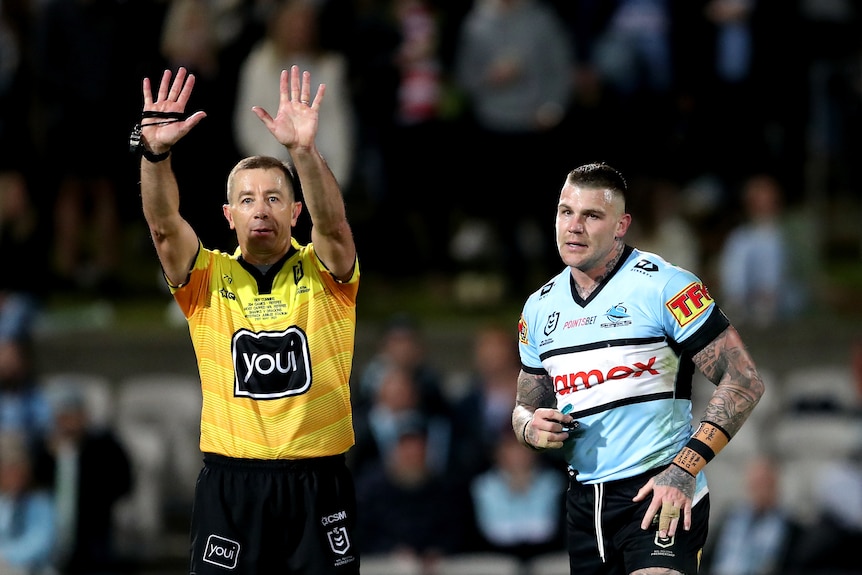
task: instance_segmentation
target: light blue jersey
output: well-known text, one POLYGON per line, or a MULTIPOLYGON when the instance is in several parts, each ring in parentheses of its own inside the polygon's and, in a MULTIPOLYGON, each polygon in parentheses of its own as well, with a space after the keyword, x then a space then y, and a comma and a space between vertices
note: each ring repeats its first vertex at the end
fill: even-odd
MULTIPOLYGON (((627 246, 617 267, 585 301, 577 293, 568 267, 528 298, 523 309, 519 326, 519 345, 522 367, 526 373, 552 377, 559 410, 572 415, 580 424, 563 446, 564 457, 582 483, 599 483, 632 477, 669 464, 693 435, 691 389, 694 366, 691 357, 730 325, 698 277, 654 255, 627 246)), ((695 503, 707 492, 705 476, 698 474, 695 503)))

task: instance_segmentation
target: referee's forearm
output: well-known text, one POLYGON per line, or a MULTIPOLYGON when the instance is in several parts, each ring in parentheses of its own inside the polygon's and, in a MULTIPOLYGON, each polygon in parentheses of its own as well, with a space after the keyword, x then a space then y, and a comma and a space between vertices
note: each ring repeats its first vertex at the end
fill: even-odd
POLYGON ((179 192, 177 182, 171 166, 171 157, 155 164, 141 157, 140 176, 140 187, 144 216, 151 229, 159 230, 163 222, 169 222, 173 216, 179 213, 179 192))

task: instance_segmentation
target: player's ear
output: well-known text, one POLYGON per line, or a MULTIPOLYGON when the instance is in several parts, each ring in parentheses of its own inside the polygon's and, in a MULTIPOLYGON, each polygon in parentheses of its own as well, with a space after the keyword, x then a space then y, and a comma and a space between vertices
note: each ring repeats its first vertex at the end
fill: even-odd
POLYGON ((630 214, 625 213, 620 218, 615 236, 616 238, 620 238, 624 237, 631 223, 632 219, 630 214))
POLYGON ((235 229, 235 227, 229 205, 227 204, 222 205, 223 210, 223 214, 225 218, 229 224, 230 229, 235 229))
POLYGON ((303 205, 301 201, 295 201, 293 205, 293 212, 291 220, 291 227, 295 227, 298 221, 299 216, 301 213, 303 205))

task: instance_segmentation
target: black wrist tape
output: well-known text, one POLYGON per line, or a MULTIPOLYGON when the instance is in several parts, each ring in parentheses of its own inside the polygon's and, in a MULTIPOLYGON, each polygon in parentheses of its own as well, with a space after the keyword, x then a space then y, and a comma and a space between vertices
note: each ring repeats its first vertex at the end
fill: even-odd
POLYGON ((158 154, 151 152, 147 147, 142 145, 140 149, 141 151, 141 155, 150 162, 153 163, 161 162, 169 157, 171 153, 170 149, 165 152, 158 154))
POLYGON ((703 421, 682 450, 674 459, 672 463, 694 476, 701 470, 726 446, 730 439, 729 434, 721 427, 709 421, 703 421))

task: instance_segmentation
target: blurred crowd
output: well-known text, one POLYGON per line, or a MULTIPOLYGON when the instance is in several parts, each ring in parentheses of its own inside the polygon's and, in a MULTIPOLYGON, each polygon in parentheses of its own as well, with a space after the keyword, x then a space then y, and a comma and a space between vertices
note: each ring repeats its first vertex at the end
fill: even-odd
MULTIPOLYGON (((376 354, 358 367, 354 394, 357 443, 348 457, 357 478, 361 545, 366 556, 414 561, 421 573, 431 573, 443 558, 466 554, 491 553, 513 558, 524 566, 549 555, 564 553, 566 476, 564 462, 553 450, 542 452, 523 449, 512 432, 513 387, 520 369, 517 345, 512 336, 512 326, 492 322, 481 324, 472 331, 469 367, 456 375, 427 344, 425 326, 415 318, 396 313, 382 329, 376 354)), ((713 575, 754 575, 758 574, 853 575, 861 572, 850 551, 862 542, 862 337, 856 336, 844 354, 845 361, 829 369, 815 363, 796 374, 763 366, 768 396, 740 434, 706 469, 711 495, 711 525, 701 571, 713 575)), ((693 412, 697 418, 712 388, 708 380, 695 380, 693 412)))
MULTIPOLYGON (((359 507, 356 541, 370 565, 388 564, 413 569, 398 572, 434 575, 443 560, 480 554, 504 557, 523 567, 546 557, 564 555, 566 466, 558 452, 524 449, 511 431, 511 412, 520 365, 514 326, 488 319, 473 326, 463 351, 469 362, 456 368, 430 344, 423 319, 397 312, 379 327, 373 352, 357 364, 352 382, 356 443, 347 456, 354 475, 359 507)), ((0 573, 19 575, 116 575, 132 573, 180 574, 186 566, 186 544, 171 551, 171 534, 186 540, 191 491, 201 458, 196 442, 201 392, 195 378, 170 377, 163 371, 88 387, 58 366, 40 372, 32 363, 32 339, 0 341, 0 573)), ((744 429, 707 468, 713 517, 702 572, 717 575, 798 573, 808 575, 852 575, 860 572, 851 552, 862 540, 862 338, 856 338, 847 351, 846 361, 830 368, 815 363, 796 373, 763 367, 768 393, 744 429)), ((711 387, 707 380, 695 380, 693 411, 698 414, 711 387)))
POLYGON ((630 202, 645 243, 653 244, 710 280, 726 273, 718 255, 730 230, 745 216, 744 181, 759 176, 773 180, 792 214, 811 206, 811 187, 859 200, 862 120, 862 48, 859 7, 849 0, 823 3, 812 0, 474 0, 2 0, 0 10, 0 237, 11 273, 4 274, 4 289, 23 287, 37 297, 79 292, 118 297, 153 288, 128 271, 150 256, 140 216, 136 158, 127 152, 129 131, 140 120, 140 80, 183 65, 196 75, 198 86, 188 108, 206 110, 209 116, 175 153, 174 164, 184 193, 182 210, 208 246, 233 250, 227 225, 219 225, 225 175, 241 155, 282 155, 250 109, 253 104, 272 107, 279 70, 296 63, 327 85, 327 111, 318 144, 342 184, 366 271, 381 275, 449 278, 462 287, 461 297, 470 299, 470 278, 490 276, 498 294, 520 298, 559 264, 546 233, 559 187, 568 169, 589 161, 605 160, 633 178, 630 202))

